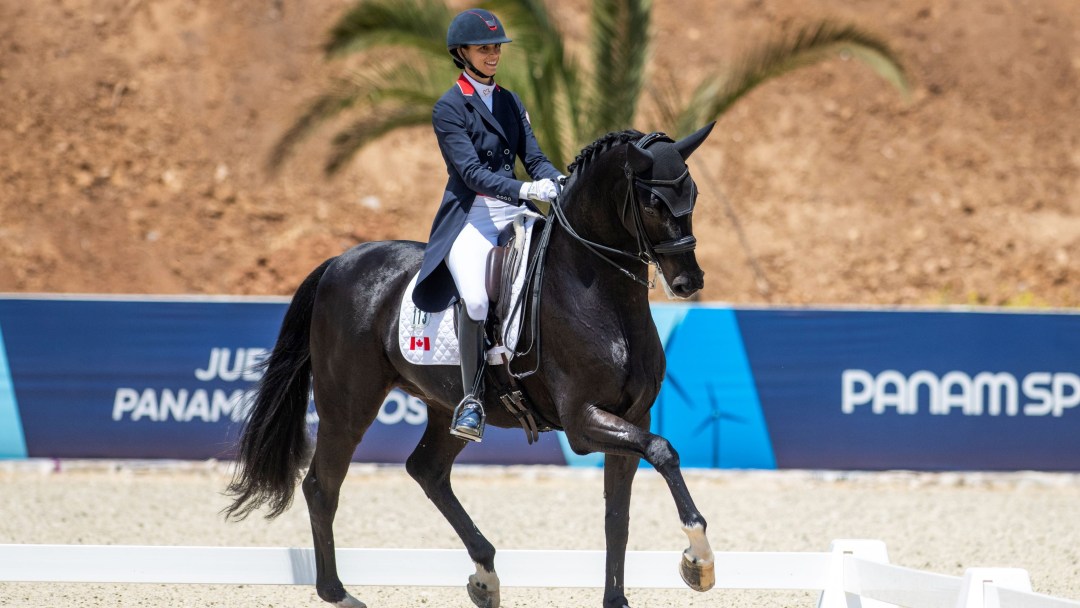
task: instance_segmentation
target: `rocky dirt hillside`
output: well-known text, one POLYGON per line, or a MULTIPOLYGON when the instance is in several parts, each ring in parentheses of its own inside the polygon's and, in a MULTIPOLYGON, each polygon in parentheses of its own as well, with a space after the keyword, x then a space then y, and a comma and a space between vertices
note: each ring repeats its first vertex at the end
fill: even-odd
MULTIPOLYGON (((656 3, 653 73, 668 75, 688 91, 707 71, 730 62, 774 33, 825 17, 875 30, 903 54, 916 89, 908 101, 860 64, 840 59, 774 81, 742 101, 726 115, 691 164, 703 193, 695 221, 706 278, 705 300, 772 304, 972 304, 1079 307, 1080 294, 1080 4, 1074 0, 915 0, 849 1, 674 0, 656 3)), ((288 294, 316 263, 360 241, 393 238, 424 240, 445 176, 430 128, 399 131, 360 154, 341 176, 329 180, 320 172, 331 130, 303 145, 298 156, 276 176, 264 170, 269 148, 338 66, 323 61, 318 45, 349 3, 284 0, 1 0, 0 13, 0 292, 288 294)), ((585 0, 552 0, 558 19, 569 34, 585 33, 585 0)))

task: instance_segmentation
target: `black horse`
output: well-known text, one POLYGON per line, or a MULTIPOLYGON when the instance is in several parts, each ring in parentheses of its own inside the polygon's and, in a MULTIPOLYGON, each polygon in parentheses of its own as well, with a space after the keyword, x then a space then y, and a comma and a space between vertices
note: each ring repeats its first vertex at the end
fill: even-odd
MULTIPOLYGON (((515 369, 537 369, 521 382, 538 418, 563 431, 576 453, 605 452, 604 490, 607 555, 604 607, 626 607, 623 583, 632 481, 642 457, 666 479, 689 541, 679 568, 688 586, 703 592, 714 585, 713 554, 705 533, 706 522, 695 506, 681 474, 678 455, 666 439, 649 432, 651 408, 665 373, 665 355, 650 312, 648 271, 652 263, 672 294, 686 298, 703 288, 703 274, 695 258, 691 219, 697 191, 684 161, 711 132, 712 124, 676 143, 660 133, 614 132, 585 147, 569 169, 570 176, 547 221, 555 223, 548 236, 537 317, 521 340, 526 345, 539 333, 536 347, 512 360, 515 369)), ((417 366, 406 362, 399 351, 397 314, 403 291, 420 266, 423 247, 414 241, 365 242, 322 264, 299 286, 287 311, 239 443, 237 471, 228 491, 234 499, 226 515, 237 519, 266 504, 269 519, 288 509, 309 449, 305 418, 311 385, 320 422, 309 467, 302 483, 313 531, 319 597, 338 606, 364 606, 345 591, 336 570, 333 524, 341 487, 355 449, 374 420, 387 393, 395 386, 429 404, 427 428, 405 467, 458 534, 477 568, 466 583, 471 599, 480 608, 497 608, 500 599, 494 547, 476 528, 450 487, 451 467, 466 443, 448 434, 452 409, 462 393, 459 370, 452 366, 417 366)), ((489 382, 485 400, 489 424, 513 428, 519 421, 499 404, 489 382)))

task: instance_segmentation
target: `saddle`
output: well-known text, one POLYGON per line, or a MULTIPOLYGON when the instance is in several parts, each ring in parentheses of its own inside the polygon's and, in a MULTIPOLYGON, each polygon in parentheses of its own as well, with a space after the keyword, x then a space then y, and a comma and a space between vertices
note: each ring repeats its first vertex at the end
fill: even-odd
MULTIPOLYGON (((501 331, 488 342, 503 346, 490 357, 493 363, 503 362, 503 357, 512 358, 524 322, 524 297, 520 295, 528 289, 524 275, 531 271, 513 269, 528 260, 529 241, 533 232, 530 228, 541 215, 528 214, 516 228, 509 228, 502 239, 504 246, 500 250, 511 254, 496 253, 493 257, 503 264, 502 269, 494 274, 492 293, 505 302, 501 307, 509 313, 500 317, 499 305, 489 306, 489 329, 496 327, 501 331), (517 236, 516 244, 511 244, 511 235, 517 236), (515 300, 523 303, 515 304, 515 300)), ((398 314, 398 339, 400 352, 406 362, 416 365, 460 365, 459 345, 456 334, 456 305, 435 313, 419 310, 411 299, 417 278, 415 274, 403 291, 398 314)), ((488 264, 486 258, 479 263, 488 264)))
MULTIPOLYGON (((515 372, 510 369, 512 358, 531 352, 539 362, 539 301, 546 247, 554 224, 547 220, 542 231, 531 230, 543 217, 535 214, 521 214, 501 235, 486 261, 488 294, 492 302, 486 327, 489 348, 486 357, 485 377, 491 389, 497 391, 500 401, 522 426, 530 443, 538 440, 538 432, 560 427, 543 419, 528 402, 527 393, 519 381, 537 370, 515 372), (530 344, 522 350, 517 347, 526 323, 529 327, 530 344), (538 231, 539 240, 533 249, 531 243, 538 231)), ((455 306, 439 312, 429 313, 417 309, 411 298, 416 280, 415 274, 403 292, 398 315, 398 341, 401 354, 405 361, 417 365, 459 365, 460 359, 456 330, 455 314, 460 314, 460 307, 455 306)))
MULTIPOLYGON (((519 216, 512 223, 503 228, 498 236, 497 245, 489 252, 486 262, 486 287, 490 303, 488 323, 498 326, 510 319, 511 308, 515 304, 513 294, 512 286, 522 273, 527 273, 527 267, 520 262, 530 253, 524 249, 528 246, 528 241, 525 237, 525 216, 519 216)), ((489 350, 489 363, 505 363, 512 353, 499 343, 499 349, 494 354, 489 350)), ((495 332, 496 337, 502 336, 502 332, 495 332)))

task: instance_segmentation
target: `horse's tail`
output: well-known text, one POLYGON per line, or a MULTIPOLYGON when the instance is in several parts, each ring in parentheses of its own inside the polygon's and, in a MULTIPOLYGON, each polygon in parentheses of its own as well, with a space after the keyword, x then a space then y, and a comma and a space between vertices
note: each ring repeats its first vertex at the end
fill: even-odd
POLYGON ((257 387, 248 418, 239 441, 235 474, 225 493, 234 500, 224 511, 226 518, 242 520, 264 504, 269 506, 268 519, 278 516, 290 506, 301 469, 308 456, 308 433, 306 419, 311 381, 311 368, 309 338, 315 297, 320 280, 334 258, 330 258, 312 272, 298 288, 284 317, 277 341, 269 358, 263 363, 264 373, 257 387))

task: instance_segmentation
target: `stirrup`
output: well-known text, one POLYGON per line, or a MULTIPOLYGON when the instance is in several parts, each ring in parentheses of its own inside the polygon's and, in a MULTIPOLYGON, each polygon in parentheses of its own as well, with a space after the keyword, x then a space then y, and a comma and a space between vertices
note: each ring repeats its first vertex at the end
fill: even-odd
POLYGON ((477 398, 470 394, 465 396, 454 409, 452 417, 452 423, 449 429, 451 435, 473 442, 480 442, 483 436, 486 422, 486 414, 482 404, 477 398), (468 407, 479 414, 479 418, 478 425, 475 427, 461 420, 468 407))

